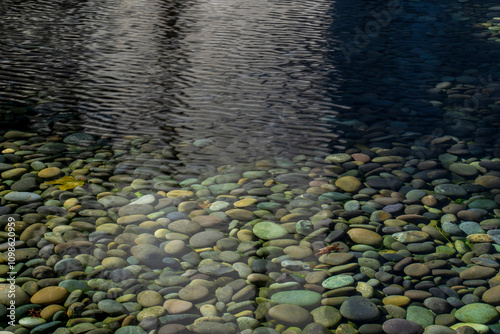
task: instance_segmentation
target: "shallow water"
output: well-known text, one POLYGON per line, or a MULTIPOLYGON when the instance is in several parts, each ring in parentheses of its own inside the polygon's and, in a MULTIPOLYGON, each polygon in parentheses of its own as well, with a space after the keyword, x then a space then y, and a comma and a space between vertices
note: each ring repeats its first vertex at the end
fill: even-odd
MULTIPOLYGON (((0 5, 0 173, 0 226, 13 220, 19 241, 15 250, 21 324, 35 333, 42 331, 27 309, 29 303, 66 307, 45 317, 52 329, 85 325, 101 333, 122 332, 146 333, 138 327, 161 332, 236 333, 284 332, 284 325, 303 327, 304 334, 324 331, 403 332, 390 326, 413 327, 416 334, 437 323, 450 327, 458 321, 485 323, 497 321, 500 296, 495 288, 482 301, 483 312, 470 320, 467 304, 480 301, 479 295, 498 283, 500 207, 500 139, 499 34, 500 8, 491 4, 448 1, 323 1, 122 1, 3 1, 0 5), (431 320, 409 315, 416 304, 431 320), (386 305, 397 305, 393 315, 386 305)), ((0 233, 0 271, 6 273, 6 232, 0 233)), ((0 305, 12 303, 0 294, 0 305)), ((498 322, 490 330, 498 332, 498 322)))
POLYGON ((496 73, 494 53, 471 54, 477 46, 489 50, 498 49, 498 43, 485 44, 470 37, 472 20, 464 21, 456 19, 476 11, 475 6, 451 2, 410 2, 402 6, 397 1, 315 1, 313 5, 306 1, 158 1, 6 1, 1 4, 0 55, 0 105, 11 127, 15 128, 27 124, 51 134, 59 126, 75 125, 86 132, 118 138, 124 135, 154 135, 173 146, 179 163, 184 166, 210 166, 271 156, 324 156, 330 152, 345 150, 346 132, 337 115, 351 121, 364 120, 359 112, 362 107, 370 109, 367 120, 372 123, 382 120, 398 121, 394 126, 388 125, 388 131, 413 127, 424 133, 429 117, 440 120, 442 111, 430 104, 427 90, 440 82, 442 77, 456 74, 467 68, 484 67, 484 76, 496 73), (26 106, 29 112, 19 120, 12 111, 23 112, 26 106))

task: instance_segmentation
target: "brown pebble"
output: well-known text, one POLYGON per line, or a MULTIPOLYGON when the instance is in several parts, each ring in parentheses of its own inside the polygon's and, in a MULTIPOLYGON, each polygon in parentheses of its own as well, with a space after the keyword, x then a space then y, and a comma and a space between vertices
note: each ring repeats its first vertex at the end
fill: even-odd
POLYGON ((424 196, 421 200, 423 204, 429 206, 429 207, 433 207, 437 205, 439 203, 434 195, 426 195, 428 196, 424 196))
POLYGON ((432 272, 431 271, 425 264, 417 263, 414 263, 410 264, 404 268, 404 272, 405 274, 414 278, 420 278, 428 275, 432 272))
POLYGON ((409 290, 405 292, 404 295, 412 300, 418 301, 422 301, 433 296, 430 292, 419 290, 409 290))
POLYGON ((480 266, 476 265, 476 266, 471 267, 464 270, 464 271, 460 272, 460 278, 464 279, 465 280, 470 280, 483 279, 491 277, 495 275, 497 271, 493 268, 480 266))

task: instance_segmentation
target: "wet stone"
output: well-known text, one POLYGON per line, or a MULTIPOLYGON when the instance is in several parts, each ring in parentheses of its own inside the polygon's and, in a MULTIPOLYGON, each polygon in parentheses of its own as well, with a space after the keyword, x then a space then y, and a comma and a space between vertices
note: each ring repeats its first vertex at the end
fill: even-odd
POLYGON ((350 296, 347 300, 343 302, 340 308, 340 313, 346 318, 353 321, 361 321, 365 322, 377 320, 380 316, 380 312, 376 305, 372 303, 369 299, 361 296, 350 296))
POLYGON ((333 289, 340 288, 346 286, 348 286, 354 284, 354 279, 352 276, 346 275, 338 275, 330 277, 323 281, 322 286, 327 289, 333 289))
POLYGON ((466 221, 459 224, 460 231, 461 229, 465 234, 469 235, 476 234, 480 234, 485 233, 485 232, 478 223, 471 221, 466 221))
POLYGON ((487 324, 491 323, 499 318, 499 314, 495 307, 487 304, 479 303, 474 303, 472 304, 468 304, 462 307, 456 311, 455 316, 458 320, 464 322, 468 323, 487 324))
POLYGON ((310 320, 311 316, 309 312, 305 309, 299 306, 290 304, 281 304, 273 307, 269 309, 268 313, 271 317, 279 322, 282 322, 287 324, 298 325, 305 324, 310 320))
POLYGON ((421 325, 415 322, 409 320, 403 319, 389 319, 383 323, 383 329, 385 333, 390 334, 398 334, 402 333, 413 334, 420 334, 424 331, 421 325))
POLYGON ((253 233, 261 239, 267 240, 278 239, 283 237, 288 234, 287 230, 281 226, 275 223, 269 222, 258 222, 253 228, 253 233))
POLYGON ((440 184, 434 188, 434 191, 438 194, 454 197, 463 197, 467 195, 467 191, 463 188, 458 185, 452 184, 440 184))

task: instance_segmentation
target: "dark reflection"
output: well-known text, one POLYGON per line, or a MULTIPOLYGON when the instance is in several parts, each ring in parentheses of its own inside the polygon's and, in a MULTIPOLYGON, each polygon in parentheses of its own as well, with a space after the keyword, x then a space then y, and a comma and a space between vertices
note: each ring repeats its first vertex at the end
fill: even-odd
POLYGON ((198 173, 222 164, 244 162, 269 157, 292 157, 302 153, 310 158, 325 156, 333 151, 344 151, 360 134, 354 130, 379 123, 395 136, 417 129, 418 134, 427 131, 429 122, 441 118, 441 109, 429 102, 432 97, 427 92, 446 76, 457 75, 469 64, 473 67, 488 59, 469 63, 467 52, 461 50, 464 35, 459 29, 461 22, 453 19, 461 10, 456 3, 429 1, 400 2, 395 0, 347 1, 262 0, 250 1, 212 0, 208 1, 124 0, 33 0, 23 1, 3 0, 0 5, 0 106, 3 127, 18 128, 29 124, 40 134, 49 134, 67 127, 111 138, 118 149, 124 135, 149 136, 156 140, 158 146, 170 146, 169 159, 175 174, 189 170, 198 173))
POLYGON ((325 55, 328 51, 327 33, 333 18, 332 1, 318 1, 313 4, 305 1, 188 1, 179 2, 151 0, 138 1, 122 0, 72 2, 52 1, 4 2, 3 7, 1 46, 2 106, 7 109, 13 102, 26 107, 39 131, 52 132, 54 124, 63 123, 83 127, 83 131, 115 138, 125 135, 151 135, 170 145, 180 164, 204 167, 274 156, 325 155, 335 138, 327 121, 344 107, 338 105, 336 92, 341 79, 333 64, 326 61, 325 55))

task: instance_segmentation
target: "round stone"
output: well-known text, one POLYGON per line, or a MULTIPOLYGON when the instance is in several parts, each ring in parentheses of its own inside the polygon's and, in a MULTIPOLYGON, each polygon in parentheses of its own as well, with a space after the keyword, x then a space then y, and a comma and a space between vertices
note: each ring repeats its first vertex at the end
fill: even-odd
POLYGON ((198 333, 203 334, 236 334, 236 329, 233 327, 226 324, 221 323, 213 321, 200 321, 198 322, 194 322, 194 324, 189 326, 190 332, 198 333))
POLYGON ((335 289, 347 286, 353 285, 354 283, 354 279, 352 276, 348 275, 337 275, 330 277, 323 281, 322 286, 327 289, 335 289))
POLYGON ((163 266, 162 260, 167 255, 163 250, 156 246, 147 244, 141 244, 135 246, 131 248, 131 252, 134 257, 141 262, 153 268, 159 268, 163 266))
POLYGON ((434 189, 434 191, 438 194, 454 197, 463 197, 467 195, 467 191, 465 189, 458 185, 452 184, 439 184, 441 185, 437 185, 434 189))
POLYGON ((377 320, 380 316, 380 312, 376 305, 367 298, 360 296, 352 296, 345 300, 342 304, 340 308, 340 312, 343 316, 349 320, 365 322, 377 320))
POLYGON ((326 162, 336 164, 342 164, 344 163, 352 160, 352 158, 349 154, 343 153, 338 153, 327 156, 325 159, 326 162))
POLYGON ((383 238, 375 232, 366 229, 360 228, 354 228, 349 230, 348 229, 347 235, 348 234, 352 241, 359 244, 370 245, 368 246, 378 247, 380 246, 383 240, 383 238))
POLYGON ((147 334, 145 330, 138 326, 125 326, 118 328, 115 332, 115 334, 147 334))
POLYGON ((313 255, 313 252, 311 248, 302 246, 289 246, 284 249, 284 253, 289 256, 295 259, 303 259, 313 255))
POLYGON ((499 316, 499 314, 495 307, 491 305, 482 303, 471 303, 473 304, 468 304, 462 307, 456 311, 455 316, 459 321, 468 323, 466 322, 481 324, 489 324, 497 320, 499 316))
POLYGON ((4 195, 4 199, 7 201, 18 203, 30 203, 37 202, 42 200, 42 198, 40 195, 30 192, 18 192, 14 191, 4 195))
POLYGON ((200 300, 204 298, 208 295, 209 291, 205 286, 197 285, 193 286, 187 286, 179 290, 179 298, 186 301, 196 301, 200 300))
POLYGON ((482 296, 483 301, 488 304, 495 305, 500 305, 500 285, 497 285, 485 291, 482 296))
POLYGON ((449 170, 459 175, 464 176, 474 176, 478 174, 478 169, 471 165, 470 165, 463 163, 453 163, 449 166, 449 170))
POLYGON ((407 310, 407 314, 406 319, 414 322, 419 324, 424 328, 425 328, 434 324, 435 316, 431 311, 423 307, 419 306, 410 306, 407 310))
POLYGON ((402 243, 417 243, 425 241, 429 238, 429 234, 425 232, 419 231, 409 231, 405 232, 398 232, 393 234, 392 237, 398 241, 402 243))
POLYGON ((460 272, 460 278, 466 280, 485 279, 493 276, 498 272, 495 268, 479 266, 480 265, 475 265, 460 272))
POLYGON ((268 313, 271 317, 279 322, 294 325, 300 325, 308 322, 311 317, 309 311, 299 306, 290 304, 279 304, 269 309, 268 313))
POLYGON ((172 190, 167 193, 167 197, 170 198, 178 198, 176 197, 187 198, 191 197, 195 194, 191 191, 185 190, 172 190))
POLYGON ((19 324, 23 326, 24 327, 31 329, 43 324, 47 322, 43 318, 33 317, 27 317, 25 318, 19 319, 19 324))
POLYGON ((258 200, 254 198, 246 198, 242 199, 233 203, 234 207, 238 208, 242 208, 254 205, 258 203, 258 200))
POLYGON ((335 308, 331 306, 321 306, 311 311, 311 315, 313 316, 314 322, 321 324, 326 327, 336 327, 341 322, 342 316, 339 311, 335 308))
POLYGON ((345 177, 341 177, 335 181, 335 186, 336 186, 346 192, 356 193, 362 186, 362 184, 356 177, 352 176, 343 176, 345 177))
POLYGON ((382 301, 384 305, 393 305, 397 306, 404 307, 410 304, 411 301, 410 298, 409 298, 405 296, 392 295, 390 296, 384 297, 382 301))
POLYGON ((57 167, 49 167, 42 170, 38 173, 38 177, 42 178, 43 179, 49 179, 54 178, 62 174, 62 171, 57 167))
POLYGON ((162 304, 164 300, 162 296, 159 292, 151 290, 144 290, 146 291, 141 291, 137 296, 137 303, 146 308, 160 305, 162 304))
POLYGON ((175 314, 186 313, 193 307, 193 303, 186 301, 178 299, 172 299, 164 302, 163 306, 167 311, 170 314, 175 314))
POLYGON ((190 245, 195 248, 199 248, 210 247, 216 244, 217 241, 223 238, 224 238, 224 233, 217 231, 202 231, 204 232, 199 232, 193 235, 189 240, 189 245, 190 245))
POLYGON ((109 314, 116 314, 121 313, 125 310, 122 304, 114 300, 110 299, 104 299, 98 303, 98 308, 102 311, 109 314))
POLYGON ((480 185, 488 189, 499 189, 500 187, 500 177, 499 177, 492 175, 482 175, 484 176, 480 176, 475 179, 475 183, 480 185))
POLYGON ((291 304, 304 307, 307 307, 319 304, 322 298, 320 293, 314 291, 304 290, 294 290, 290 291, 286 291, 278 292, 272 295, 271 299, 279 304, 291 304))
POLYGON ((420 334, 423 332, 423 328, 417 323, 409 320, 403 319, 389 319, 383 323, 383 329, 385 333, 390 334, 398 334, 402 333, 409 334, 420 334))
POLYGON ((404 268, 404 272, 405 274, 414 278, 420 278, 428 275, 431 273, 431 269, 427 266, 425 264, 417 263, 413 263, 411 264, 410 264, 404 268))
POLYGON ((44 305, 51 304, 59 304, 64 302, 69 295, 69 293, 64 287, 56 286, 50 286, 42 289, 35 293, 31 298, 31 303, 44 305))
POLYGON ((95 139, 91 134, 83 133, 74 133, 69 135, 63 139, 63 142, 70 145, 80 146, 87 147, 93 145, 95 141, 95 139))
POLYGON ((288 234, 287 230, 281 226, 275 223, 271 222, 258 222, 253 228, 253 232, 258 238, 266 240, 270 240, 282 238, 288 234))

